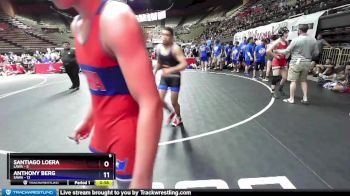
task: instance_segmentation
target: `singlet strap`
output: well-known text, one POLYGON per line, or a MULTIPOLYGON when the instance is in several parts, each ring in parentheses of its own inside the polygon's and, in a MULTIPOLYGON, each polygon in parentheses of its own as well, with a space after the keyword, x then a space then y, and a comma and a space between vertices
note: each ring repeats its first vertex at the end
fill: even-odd
POLYGON ((103 0, 96 13, 96 15, 100 15, 104 7, 109 0, 103 0))

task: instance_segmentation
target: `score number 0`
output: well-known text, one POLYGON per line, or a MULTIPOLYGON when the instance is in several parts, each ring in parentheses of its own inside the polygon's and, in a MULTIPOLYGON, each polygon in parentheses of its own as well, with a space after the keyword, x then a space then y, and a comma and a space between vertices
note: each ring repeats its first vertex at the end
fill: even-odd
MULTIPOLYGON (((110 178, 110 173, 108 172, 103 172, 104 179, 105 178, 110 178)), ((108 168, 109 166, 109 161, 105 161, 103 165, 104 165, 104 167, 108 168)))

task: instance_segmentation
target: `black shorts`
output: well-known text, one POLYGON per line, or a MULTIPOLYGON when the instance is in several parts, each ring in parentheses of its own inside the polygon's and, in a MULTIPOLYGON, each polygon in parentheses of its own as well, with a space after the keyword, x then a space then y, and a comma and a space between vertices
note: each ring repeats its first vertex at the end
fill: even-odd
POLYGON ((266 64, 264 63, 266 62, 256 62, 254 66, 254 67, 256 71, 260 70, 264 70, 266 64))
POLYGON ((239 57, 239 62, 241 62, 245 61, 244 57, 242 56, 239 57))
POLYGON ((174 92, 178 92, 180 91, 181 81, 181 75, 177 74, 172 74, 172 75, 164 77, 164 76, 161 77, 160 82, 158 89, 163 90, 170 90, 174 92))

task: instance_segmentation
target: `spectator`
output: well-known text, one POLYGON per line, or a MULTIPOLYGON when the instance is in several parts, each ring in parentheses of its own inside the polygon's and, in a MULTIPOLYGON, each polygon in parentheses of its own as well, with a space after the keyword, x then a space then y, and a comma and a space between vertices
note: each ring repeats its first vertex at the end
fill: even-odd
POLYGON ((0 55, 0 64, 4 63, 5 61, 5 56, 1 54, 0 55))
POLYGON ((348 62, 347 65, 344 66, 344 76, 340 82, 336 81, 332 84, 335 86, 332 86, 331 90, 335 92, 346 93, 350 93, 350 62, 348 62))
POLYGON ((320 61, 322 52, 325 46, 327 46, 331 48, 333 47, 325 40, 323 38, 322 34, 319 34, 317 37, 316 51, 315 56, 313 56, 311 67, 310 71, 311 70, 313 70, 318 63, 319 65, 320 61))
POLYGON ((333 70, 335 66, 331 61, 332 60, 328 58, 325 63, 324 65, 320 64, 317 64, 313 71, 314 71, 315 75, 320 76, 324 75, 328 76, 332 74, 333 74, 333 70))
POLYGON ((321 75, 319 78, 319 83, 323 84, 327 81, 332 81, 334 82, 346 80, 348 81, 347 75, 349 75, 350 65, 350 61, 349 64, 348 68, 347 65, 339 65, 334 68, 334 74, 328 76, 324 75, 321 75))

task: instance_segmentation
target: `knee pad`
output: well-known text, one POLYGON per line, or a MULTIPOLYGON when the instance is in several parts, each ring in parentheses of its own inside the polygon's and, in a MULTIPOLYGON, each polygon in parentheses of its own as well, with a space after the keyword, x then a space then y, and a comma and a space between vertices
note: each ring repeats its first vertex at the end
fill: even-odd
POLYGON ((278 83, 282 80, 282 76, 277 76, 277 83, 278 83))
POLYGON ((278 83, 280 79, 279 76, 273 76, 272 79, 272 85, 277 85, 277 83, 278 83))

